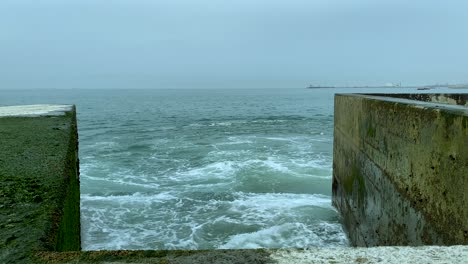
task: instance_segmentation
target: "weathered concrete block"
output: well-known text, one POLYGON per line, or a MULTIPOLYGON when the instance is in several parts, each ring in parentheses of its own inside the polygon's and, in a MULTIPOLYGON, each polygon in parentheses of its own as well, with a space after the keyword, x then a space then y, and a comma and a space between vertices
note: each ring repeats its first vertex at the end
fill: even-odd
POLYGON ((468 244, 468 108, 464 106, 466 102, 466 96, 453 101, 445 100, 445 104, 432 103, 382 96, 353 94, 353 95, 335 95, 334 161, 333 166, 333 202, 343 217, 344 226, 352 243, 358 246, 409 245, 435 244, 443 245, 468 244))
POLYGON ((0 107, 0 259, 0 263, 35 263, 30 258, 35 252, 44 251, 59 251, 80 250, 79 178, 78 161, 78 144, 75 108, 71 106, 55 105, 36 105, 16 107, 0 107))

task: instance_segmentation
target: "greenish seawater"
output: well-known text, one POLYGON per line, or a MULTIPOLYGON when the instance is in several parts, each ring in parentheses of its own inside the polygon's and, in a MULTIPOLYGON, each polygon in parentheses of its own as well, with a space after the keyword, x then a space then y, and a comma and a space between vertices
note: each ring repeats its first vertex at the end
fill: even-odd
MULTIPOLYGON (((339 217, 331 202, 333 123, 333 95, 337 92, 352 92, 363 91, 353 89, 193 90, 130 90, 60 90, 0 91, 0 105, 55 103, 77 105, 80 148, 82 242, 84 250, 111 249, 188 249, 280 247, 347 246, 347 240, 339 221, 339 217)), ((389 89, 367 89, 366 92, 389 92, 389 89)))

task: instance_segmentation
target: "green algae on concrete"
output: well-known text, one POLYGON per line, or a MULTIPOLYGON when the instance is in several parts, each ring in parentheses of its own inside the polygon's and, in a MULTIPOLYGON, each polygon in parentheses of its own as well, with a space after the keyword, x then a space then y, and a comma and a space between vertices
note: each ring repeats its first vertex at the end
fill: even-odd
MULTIPOLYGON (((467 95, 457 95, 457 104, 445 104, 432 103, 432 96, 422 96, 430 102, 404 99, 420 97, 402 95, 387 97, 380 95, 353 95, 335 95, 335 113, 333 183, 333 202, 343 216, 344 226, 353 245, 363 246, 436 244, 445 245, 468 244, 468 197, 465 192, 468 188, 468 133, 466 124, 468 120, 468 109, 463 103, 467 95), (358 166, 362 180, 357 182, 355 166, 358 166), (361 181, 365 192, 358 186, 361 181)), ((449 99, 454 96, 443 95, 449 99)))
POLYGON ((139 250, 93 251, 71 252, 40 252, 36 254, 34 261, 40 264, 44 263, 51 264, 86 263, 137 263, 174 264, 194 264, 203 263, 236 264, 253 263, 261 264, 276 263, 269 257, 270 253, 264 249, 257 249, 243 250, 239 250, 139 250))
POLYGON ((246 263, 263 264, 286 264, 333 263, 337 264, 360 263, 386 263, 390 264, 413 263, 464 263, 468 257, 468 246, 439 247, 435 246, 423 246, 421 247, 381 247, 365 248, 361 247, 353 248, 346 247, 334 248, 283 249, 256 249, 234 250, 202 250, 198 251, 190 250, 183 250, 169 251, 165 250, 157 251, 102 251, 80 252, 48 252, 38 253, 34 261, 39 264, 94 264, 98 263, 107 264, 140 263, 169 264, 203 264, 207 263, 220 264, 242 264, 246 263))
POLYGON ((30 107, 0 107, 0 259, 0 263, 31 263, 29 258, 37 251, 53 251, 80 250, 79 186, 79 179, 77 150, 78 144, 77 137, 76 114, 73 106, 39 106, 30 107))

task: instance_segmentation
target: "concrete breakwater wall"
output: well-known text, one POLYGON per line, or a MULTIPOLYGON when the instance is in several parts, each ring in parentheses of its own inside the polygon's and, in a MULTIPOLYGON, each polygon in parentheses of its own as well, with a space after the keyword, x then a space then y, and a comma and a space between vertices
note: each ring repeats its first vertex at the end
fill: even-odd
POLYGON ((468 95, 372 95, 335 95, 335 117, 333 179, 333 202, 343 217, 344 226, 353 245, 362 246, 405 245, 423 245, 427 244, 444 245, 468 244, 468 109, 466 105, 468 95))
POLYGON ((75 110, 73 106, 39 105, 18 107, 0 107, 0 259, 0 263, 33 263, 29 258, 35 251, 61 251, 80 250, 79 172, 78 167, 78 142, 75 110))

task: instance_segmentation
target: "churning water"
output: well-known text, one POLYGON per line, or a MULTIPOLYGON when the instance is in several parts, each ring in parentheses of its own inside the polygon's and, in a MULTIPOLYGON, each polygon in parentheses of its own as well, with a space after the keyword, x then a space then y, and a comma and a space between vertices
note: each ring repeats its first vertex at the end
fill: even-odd
POLYGON ((332 104, 311 91, 265 90, 166 90, 162 91, 119 91, 97 96, 95 107, 80 119, 80 129, 83 237, 84 249, 150 249, 154 248, 175 249, 282 247, 299 247, 333 245, 345 245, 346 241, 336 212, 331 205, 332 129, 333 125, 332 104))
POLYGON ((279 247, 346 246, 347 240, 340 224, 338 214, 331 204, 333 121, 333 93, 351 90, 320 89, 239 90, 60 90, 38 91, 1 91, 0 105, 44 103, 77 104, 80 145, 82 245, 84 250, 113 249, 191 249, 279 247))

